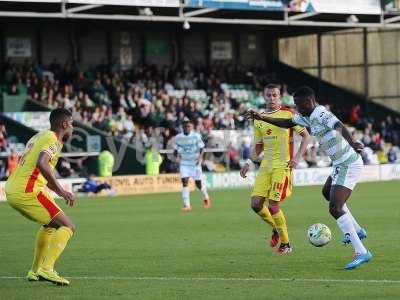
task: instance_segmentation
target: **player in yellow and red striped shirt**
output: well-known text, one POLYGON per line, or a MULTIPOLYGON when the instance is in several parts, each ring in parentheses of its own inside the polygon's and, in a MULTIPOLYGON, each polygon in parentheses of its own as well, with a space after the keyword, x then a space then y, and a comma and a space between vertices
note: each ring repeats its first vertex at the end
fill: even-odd
POLYGON ((41 278, 62 285, 68 285, 69 281, 57 274, 54 270, 54 264, 63 251, 68 241, 72 236, 75 230, 75 226, 69 218, 60 208, 48 192, 47 187, 66 200, 67 205, 73 206, 75 199, 73 194, 63 189, 55 177, 53 169, 56 165, 64 143, 71 137, 73 130, 71 112, 65 109, 57 108, 52 111, 50 115, 51 129, 40 132, 31 138, 28 142, 24 153, 21 157, 16 168, 6 183, 5 189, 7 202, 24 216, 42 225, 37 234, 33 264, 26 278, 31 281, 37 281, 41 278))
MULTIPOLYGON (((292 168, 297 167, 298 159, 305 153, 308 142, 309 135, 306 129, 300 126, 296 126, 290 129, 284 129, 256 119, 253 126, 254 132, 255 153, 258 157, 264 151, 264 156, 256 179, 253 191, 251 195, 251 207, 261 218, 273 228, 270 246, 275 247, 280 240, 280 245, 278 249, 278 254, 285 254, 292 251, 289 239, 286 220, 280 205, 281 202, 291 195, 292 191, 292 168), (293 156, 293 130, 303 137, 300 148, 295 156, 293 156)), ((264 97, 266 101, 266 111, 264 114, 274 118, 292 119, 293 114, 290 110, 282 107, 280 97, 280 86, 269 83, 264 90, 264 97)), ((246 177, 251 162, 244 164, 240 172, 242 177, 246 177)))

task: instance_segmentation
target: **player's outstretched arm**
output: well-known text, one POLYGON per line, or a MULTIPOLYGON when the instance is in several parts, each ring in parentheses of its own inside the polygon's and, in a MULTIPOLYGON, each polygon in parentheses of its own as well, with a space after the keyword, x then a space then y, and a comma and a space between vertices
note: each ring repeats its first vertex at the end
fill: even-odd
POLYGON ((56 178, 50 166, 50 155, 45 152, 41 152, 38 159, 37 166, 42 174, 48 182, 47 186, 52 190, 58 195, 66 200, 66 202, 69 206, 73 206, 74 204, 75 198, 73 194, 63 189, 62 187, 56 178))
POLYGON ((301 138, 302 137, 300 146, 297 152, 293 158, 289 161, 288 166, 288 167, 292 168, 296 168, 301 157, 306 153, 308 144, 309 144, 310 139, 310 135, 305 127, 304 129, 300 134, 301 138))
POLYGON ((296 126, 296 124, 290 119, 276 118, 272 118, 259 113, 252 110, 249 110, 243 115, 248 119, 260 120, 282 128, 290 128, 296 126))
POLYGON ((334 129, 340 132, 345 140, 346 140, 355 151, 359 153, 363 150, 364 146, 362 143, 355 141, 354 141, 352 136, 346 127, 343 123, 339 121, 334 125, 334 129))

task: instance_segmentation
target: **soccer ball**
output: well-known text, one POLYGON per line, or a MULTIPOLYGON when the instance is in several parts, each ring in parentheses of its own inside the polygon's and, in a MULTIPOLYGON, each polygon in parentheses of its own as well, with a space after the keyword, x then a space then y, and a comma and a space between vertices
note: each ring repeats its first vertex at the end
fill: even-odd
POLYGON ((311 244, 317 247, 321 247, 327 244, 328 244, 332 237, 330 229, 325 225, 321 223, 317 223, 310 226, 307 232, 308 239, 311 244))

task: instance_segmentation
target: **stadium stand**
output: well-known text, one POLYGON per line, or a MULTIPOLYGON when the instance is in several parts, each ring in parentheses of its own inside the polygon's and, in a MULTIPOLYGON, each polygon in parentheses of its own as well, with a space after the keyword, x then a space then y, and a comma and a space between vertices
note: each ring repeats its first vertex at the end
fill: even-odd
MULTIPOLYGON (((144 150, 155 136, 160 149, 171 149, 171 139, 181 128, 183 119, 187 117, 194 121, 196 130, 200 132, 210 148, 222 147, 212 134, 220 130, 236 130, 249 132, 250 124, 241 115, 250 107, 263 107, 262 87, 268 82, 282 82, 283 103, 289 106, 293 105, 293 100, 289 93, 290 87, 278 79, 278 75, 271 70, 228 65, 215 65, 208 68, 194 68, 187 65, 180 68, 148 66, 137 66, 129 70, 122 70, 112 66, 100 65, 92 69, 83 70, 79 65, 66 62, 63 66, 55 60, 48 66, 37 65, 27 61, 22 65, 16 65, 9 59, 2 69, 3 76, 2 89, 8 95, 27 97, 49 108, 64 107, 72 110, 74 119, 134 145, 140 144, 144 150), (163 128, 161 133, 158 128, 163 128)), ((373 164, 397 161, 400 132, 400 118, 389 116, 382 120, 376 119, 355 103, 346 106, 322 97, 321 102, 347 123, 354 126, 354 133, 367 147, 364 157, 365 164, 373 164)), ((232 143, 226 144, 222 170, 226 168, 238 169, 243 161, 249 157, 250 141, 243 141, 238 144, 232 143)), ((330 161, 318 151, 318 144, 314 141, 300 166, 305 168, 311 166, 323 167, 329 165, 330 161)), ((162 168, 162 172, 175 172, 177 166, 169 159, 165 159, 162 168)), ((206 159, 204 166, 209 171, 220 170, 211 159, 206 159)), ((63 174, 71 175, 71 171, 66 171, 64 162, 63 174)))

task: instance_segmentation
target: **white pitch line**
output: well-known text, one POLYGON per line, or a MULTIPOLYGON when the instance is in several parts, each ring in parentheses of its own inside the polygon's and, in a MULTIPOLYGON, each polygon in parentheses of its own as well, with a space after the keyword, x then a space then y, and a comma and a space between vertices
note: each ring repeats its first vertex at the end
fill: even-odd
MULTIPOLYGON (((66 277, 70 279, 85 280, 121 280, 144 281, 212 281, 228 281, 251 282, 306 282, 339 283, 372 283, 385 284, 383 283, 392 284, 400 284, 400 280, 388 280, 384 279, 380 280, 376 279, 340 279, 318 278, 234 278, 212 277, 194 277, 192 278, 180 277, 116 277, 112 276, 102 277, 79 276, 75 277, 66 277)), ((0 276, 0 280, 24 279, 26 277, 14 276, 0 276)))

